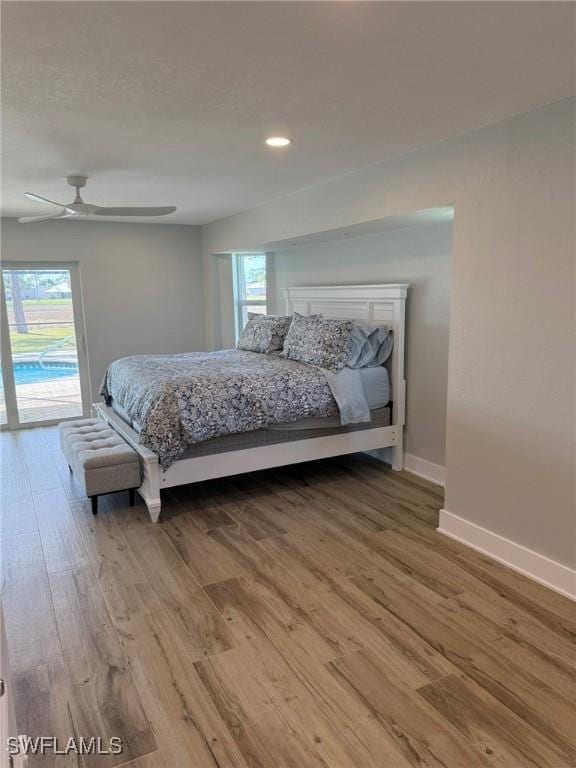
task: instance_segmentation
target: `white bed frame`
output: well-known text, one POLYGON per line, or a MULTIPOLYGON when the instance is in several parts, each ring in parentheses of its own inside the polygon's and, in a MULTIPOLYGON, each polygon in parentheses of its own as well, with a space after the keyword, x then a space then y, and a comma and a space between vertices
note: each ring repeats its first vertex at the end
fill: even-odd
POLYGON ((176 461, 165 471, 160 467, 157 455, 138 443, 138 434, 108 406, 102 403, 94 403, 94 410, 139 453, 143 469, 143 480, 139 493, 145 502, 153 522, 157 522, 161 511, 161 489, 268 468, 358 452, 369 452, 399 470, 403 468, 403 428, 405 421, 405 402, 406 384, 404 376, 405 304, 408 284, 381 284, 376 285, 320 286, 297 287, 285 289, 286 314, 297 312, 305 315, 319 313, 327 317, 333 317, 369 320, 381 324, 389 324, 394 330, 394 346, 389 368, 390 372, 393 405, 391 425, 333 435, 238 450, 176 461))

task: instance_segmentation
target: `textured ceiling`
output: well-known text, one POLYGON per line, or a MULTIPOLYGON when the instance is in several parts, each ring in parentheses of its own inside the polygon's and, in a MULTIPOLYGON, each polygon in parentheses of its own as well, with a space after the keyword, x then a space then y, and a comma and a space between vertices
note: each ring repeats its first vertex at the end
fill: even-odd
POLYGON ((438 3, 334 2, 4 2, 2 6, 3 114, 3 212, 8 216, 47 213, 46 207, 27 201, 21 194, 27 190, 61 201, 72 200, 64 176, 78 171, 90 176, 85 200, 108 205, 178 205, 178 212, 164 222, 200 224, 241 211, 322 181, 568 96, 573 91, 574 4, 550 2, 438 3), (288 150, 270 150, 262 142, 270 134, 288 134, 295 142, 288 150))

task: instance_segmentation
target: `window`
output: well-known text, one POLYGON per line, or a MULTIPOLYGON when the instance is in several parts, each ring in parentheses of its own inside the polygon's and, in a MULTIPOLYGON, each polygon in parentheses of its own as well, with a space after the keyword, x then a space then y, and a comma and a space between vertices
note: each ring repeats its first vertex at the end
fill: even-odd
POLYGON ((236 336, 238 336, 248 320, 248 312, 260 314, 266 314, 267 310, 266 281, 266 253, 242 253, 233 255, 234 261, 234 284, 236 319, 236 336))

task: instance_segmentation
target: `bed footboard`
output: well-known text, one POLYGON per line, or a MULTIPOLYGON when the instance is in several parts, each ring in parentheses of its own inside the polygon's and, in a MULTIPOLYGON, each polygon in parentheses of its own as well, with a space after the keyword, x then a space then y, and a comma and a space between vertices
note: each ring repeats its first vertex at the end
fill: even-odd
POLYGON ((402 469, 402 428, 393 425, 269 445, 178 460, 164 471, 159 464, 157 455, 139 443, 137 433, 109 407, 103 404, 94 404, 94 410, 134 448, 140 457, 143 481, 138 491, 147 506, 152 522, 157 522, 161 511, 161 489, 270 468, 359 452, 376 452, 377 457, 392 463, 394 469, 402 469))
POLYGON ((138 491, 139 494, 145 503, 153 523, 158 522, 161 510, 160 479, 160 469, 157 457, 153 456, 155 460, 142 460, 142 483, 138 491))
POLYGON ((142 485, 137 489, 139 494, 145 503, 154 524, 158 521, 161 510, 161 496, 160 492, 161 482, 161 471, 157 455, 138 442, 138 434, 108 406, 103 403, 94 403, 93 409, 98 417, 107 422, 139 455, 142 473, 142 485))

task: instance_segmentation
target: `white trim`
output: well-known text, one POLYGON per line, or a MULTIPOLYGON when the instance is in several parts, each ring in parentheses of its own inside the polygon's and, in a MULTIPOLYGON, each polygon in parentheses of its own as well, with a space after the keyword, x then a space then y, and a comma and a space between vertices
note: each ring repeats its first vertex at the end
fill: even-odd
POLYGON ((305 286, 297 286, 284 289, 286 299, 316 301, 326 301, 341 300, 349 302, 362 301, 374 301, 390 299, 406 299, 409 284, 405 283, 379 284, 343 285, 305 286))
POLYGON ((411 454, 404 453, 404 469, 435 484, 445 487, 445 467, 434 463, 411 454))
POLYGON ((571 599, 576 601, 576 571, 566 566, 467 520, 442 508, 437 531, 478 551, 518 572, 571 599))

